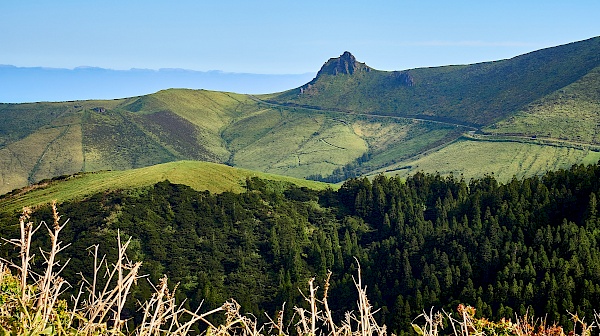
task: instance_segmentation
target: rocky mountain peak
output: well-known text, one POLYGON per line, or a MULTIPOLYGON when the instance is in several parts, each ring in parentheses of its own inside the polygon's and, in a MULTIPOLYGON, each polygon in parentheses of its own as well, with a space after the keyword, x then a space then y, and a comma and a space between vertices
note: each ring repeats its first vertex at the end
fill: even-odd
POLYGON ((326 74, 329 75, 347 74, 351 75, 357 72, 364 71, 368 72, 372 69, 365 64, 357 61, 355 57, 349 52, 345 51, 342 55, 336 58, 330 58, 323 66, 318 73, 317 76, 326 74))

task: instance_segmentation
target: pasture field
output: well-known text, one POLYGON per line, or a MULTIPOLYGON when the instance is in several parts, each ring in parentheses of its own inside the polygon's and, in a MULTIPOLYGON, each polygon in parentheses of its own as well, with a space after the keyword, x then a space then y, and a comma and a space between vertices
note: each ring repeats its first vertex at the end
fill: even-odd
POLYGON ((577 81, 531 104, 511 117, 488 127, 484 128, 484 131, 495 134, 514 134, 533 135, 558 139, 569 140, 595 144, 600 143, 600 93, 597 89, 600 85, 600 67, 598 67, 577 81))
POLYGON ((236 166, 273 173, 299 177, 305 177, 314 173, 329 174, 337 167, 350 163, 367 151, 367 143, 354 132, 347 118, 332 117, 326 113, 309 113, 296 109, 290 109, 268 108, 238 120, 228 127, 223 136, 233 153, 231 163, 236 166))
POLYGON ((520 178, 543 174, 548 171, 566 169, 575 164, 590 164, 598 162, 600 158, 600 153, 587 150, 511 142, 497 142, 475 141, 461 139, 439 150, 412 160, 406 160, 394 165, 378 171, 378 173, 385 172, 386 175, 397 175, 405 177, 419 171, 427 173, 439 173, 443 175, 451 174, 457 177, 463 176, 466 180, 482 177, 487 174, 492 174, 497 180, 505 182, 514 177, 520 178))

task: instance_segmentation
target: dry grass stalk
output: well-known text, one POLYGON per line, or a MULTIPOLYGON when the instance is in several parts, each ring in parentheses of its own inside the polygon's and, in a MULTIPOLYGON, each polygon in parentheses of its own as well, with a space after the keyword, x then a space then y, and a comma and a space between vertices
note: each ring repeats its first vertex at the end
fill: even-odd
POLYGON ((277 331, 276 335, 288 335, 289 333, 286 328, 285 330, 284 327, 284 323, 285 301, 282 305, 282 309, 277 313, 277 319, 276 317, 277 322, 273 321, 269 315, 265 313, 265 315, 269 320, 270 322, 268 323, 269 329, 269 334, 271 334, 275 330, 277 331))
MULTIPOLYGON (((485 333, 478 330, 474 323, 475 308, 469 306, 465 307, 466 306, 459 305, 458 312, 460 319, 455 319, 448 313, 444 312, 450 321, 454 332, 454 335, 458 336, 481 335, 485 335, 485 333)), ((439 320, 434 320, 433 324, 434 323, 440 323, 439 320)), ((434 328, 436 333, 437 329, 438 328, 434 328)))
POLYGON ((574 324, 573 334, 577 335, 576 334, 577 329, 580 328, 581 330, 580 336, 587 336, 591 335, 592 330, 596 327, 596 322, 591 322, 593 323, 589 324, 586 323, 584 318, 580 318, 577 313, 573 314, 569 312, 567 313, 571 316, 571 320, 575 323, 574 324))
MULTIPOLYGON (((197 312, 192 312, 182 308, 183 303, 177 307, 174 296, 167 286, 167 277, 165 276, 160 280, 159 287, 155 291, 151 298, 142 305, 144 312, 142 322, 138 327, 135 334, 140 336, 151 335, 187 335, 195 323, 203 319, 206 315, 198 315, 197 312), (185 313, 192 317, 185 323, 180 322, 181 318, 185 313)), ((209 314, 215 313, 211 311, 209 314)))
POLYGON ((25 206, 19 220, 20 232, 20 239, 11 239, 9 240, 2 238, 5 242, 15 245, 20 251, 21 266, 15 264, 11 261, 1 259, 5 264, 15 268, 19 271, 20 277, 21 299, 24 303, 29 300, 29 294, 27 288, 26 280, 29 276, 29 264, 34 256, 30 254, 31 236, 38 230, 40 226, 33 228, 33 222, 29 221, 31 214, 31 209, 25 206))
MULTIPOLYGON (((516 316, 516 322, 513 323, 509 320, 503 318, 497 322, 492 322, 485 318, 475 318, 475 308, 460 304, 457 309, 458 315, 458 319, 446 312, 433 314, 433 307, 428 314, 424 312, 415 319, 423 318, 426 322, 422 325, 412 324, 413 328, 418 335, 429 336, 439 336, 439 327, 443 326, 444 318, 448 318, 449 323, 453 329, 450 335, 459 336, 487 335, 496 336, 566 336, 562 327, 555 324, 551 325, 547 325, 545 319, 535 319, 527 314, 521 317, 516 316)), ((594 323, 588 324, 576 314, 569 313, 574 324, 573 330, 567 334, 570 336, 591 336, 592 332, 600 321, 600 315, 596 314, 594 323)))
POLYGON ((53 217, 53 227, 49 228, 44 221, 34 229, 33 224, 30 220, 31 209, 24 208, 19 221, 20 227, 20 239, 4 240, 16 246, 20 252, 21 265, 17 265, 9 261, 2 260, 19 271, 19 290, 21 294, 19 300, 19 309, 14 312, 21 323, 17 328, 24 331, 31 330, 38 332, 46 332, 50 326, 50 320, 55 314, 53 307, 57 306, 62 287, 68 284, 59 275, 64 266, 55 272, 55 267, 60 266, 56 256, 67 246, 61 246, 58 236, 66 223, 60 224, 60 218, 54 201, 52 205, 53 217), (51 248, 48 253, 40 249, 41 254, 44 259, 46 266, 44 273, 39 276, 30 271, 29 267, 34 255, 30 254, 32 237, 41 225, 45 226, 51 238, 51 248), (33 281, 33 286, 26 283, 30 277, 33 281))
MULTIPOLYGON (((443 327, 443 315, 439 312, 433 313, 433 308, 431 308, 429 313, 424 312, 415 318, 413 322, 418 319, 421 318, 425 319, 425 324, 421 326, 413 323, 412 326, 415 331, 418 335, 427 336, 437 336, 439 332, 438 328, 443 327)), ((463 330, 468 331, 468 328, 463 328, 463 326, 466 326, 465 320, 460 322, 454 319, 449 315, 447 315, 451 321, 455 336, 463 335, 464 336, 469 335, 468 332, 464 335, 463 330), (456 324, 458 324, 460 328, 456 329, 456 324)))
POLYGON ((323 300, 321 301, 324 307, 325 316, 327 323, 329 327, 331 336, 338 336, 338 328, 335 323, 334 323, 332 314, 327 301, 330 284, 330 280, 332 273, 331 271, 328 271, 327 276, 325 283, 324 288, 323 300))
POLYGON ((88 286, 89 300, 84 301, 82 309, 83 314, 88 322, 83 326, 82 331, 88 333, 97 327, 106 328, 109 323, 106 322, 111 321, 113 326, 112 331, 116 333, 121 332, 122 327, 126 321, 121 320, 121 313, 132 286, 140 277, 138 273, 142 263, 140 262, 133 263, 128 260, 125 252, 132 239, 130 239, 122 245, 119 232, 118 237, 118 258, 115 264, 109 266, 104 257, 101 260, 105 263, 96 264, 98 258, 96 246, 94 253, 95 266, 94 270, 92 283, 84 279, 88 286), (106 271, 105 279, 106 283, 101 291, 97 292, 96 291, 98 273, 103 266, 106 271), (117 283, 111 288, 114 279, 117 283), (107 318, 111 315, 112 319, 107 318))
POLYGON ((373 308, 369 302, 366 292, 367 288, 362 286, 362 280, 360 263, 356 260, 358 267, 358 276, 353 278, 358 294, 357 306, 358 310, 358 316, 351 312, 345 313, 345 319, 338 327, 334 321, 332 313, 327 300, 330 283, 331 272, 329 272, 325 282, 323 298, 317 300, 317 293, 318 287, 314 286, 314 278, 309 280, 309 292, 307 296, 302 293, 310 308, 309 311, 303 308, 293 307, 299 319, 296 325, 296 333, 301 336, 307 335, 314 336, 320 335, 337 336, 371 336, 375 335, 382 336, 387 336, 386 326, 379 326, 374 317, 377 311, 373 311, 373 308), (320 310, 317 304, 322 305, 324 310, 320 310), (324 329, 329 329, 328 333, 324 333, 324 329))
POLYGON ((318 285, 316 288, 314 285, 315 278, 313 277, 308 281, 309 289, 309 296, 307 297, 300 291, 301 294, 308 303, 310 308, 309 312, 305 309, 300 307, 294 307, 294 309, 299 316, 299 320, 296 325, 296 328, 298 335, 317 335, 317 321, 322 319, 321 313, 317 307, 317 298, 316 293, 318 289, 318 285))
POLYGON ((62 246, 58 237, 60 232, 68 222, 68 220, 61 225, 60 222, 61 217, 58 213, 55 202, 52 203, 53 219, 53 228, 51 229, 43 222, 51 239, 51 250, 47 253, 40 249, 40 252, 44 259, 47 267, 40 280, 40 293, 37 306, 42 310, 42 316, 44 323, 48 323, 49 318, 56 301, 61 293, 61 287, 66 284, 68 285, 65 280, 58 276, 68 261, 63 266, 60 270, 54 273, 54 267, 59 265, 56 260, 57 254, 70 245, 62 246))
MULTIPOLYGON (((74 305, 68 310, 66 301, 58 299, 67 283, 59 275, 66 264, 60 265, 57 257, 67 246, 60 245, 59 234, 68 221, 61 224, 61 217, 53 203, 53 224, 51 228, 43 222, 35 228, 30 220, 30 211, 25 208, 20 219, 21 238, 17 240, 5 240, 20 249, 21 266, 10 262, 0 263, 0 282, 10 289, 1 293, 9 296, 0 307, 0 332, 15 334, 97 335, 104 334, 123 335, 126 321, 121 318, 124 306, 134 284, 142 277, 139 273, 141 262, 132 262, 127 258, 126 251, 132 239, 122 243, 119 231, 117 235, 117 261, 110 266, 105 257, 98 256, 98 246, 91 246, 94 261, 92 280, 84 279, 78 293, 72 300, 74 305), (45 272, 39 276, 30 271, 30 263, 33 257, 30 252, 32 237, 42 224, 46 227, 51 240, 51 246, 48 252, 40 250, 45 262, 45 272), (18 270, 17 276, 12 276, 6 264, 18 270), (102 273, 105 284, 99 288, 99 280, 102 273), (18 325, 7 322, 16 320, 18 325)), ((141 305, 143 313, 142 322, 132 333, 136 335, 188 335, 193 326, 200 322, 208 326, 202 334, 208 336, 260 336, 264 334, 265 326, 258 325, 256 317, 241 315, 239 305, 233 298, 220 307, 201 314, 186 309, 176 303, 173 292, 168 289, 166 275, 160 281, 152 297, 141 305), (215 326, 208 319, 209 315, 225 313, 225 323, 215 326)), ((294 307, 296 330, 299 336, 329 335, 334 336, 386 336, 386 328, 378 325, 373 317, 374 312, 366 296, 366 288, 362 285, 360 265, 358 265, 358 278, 353 280, 359 294, 357 316, 352 312, 346 314, 346 320, 339 326, 335 323, 327 300, 330 284, 331 271, 325 281, 323 297, 319 299, 317 295, 319 287, 315 285, 314 278, 309 281, 309 294, 305 297, 310 309, 294 307)), ((275 331, 278 336, 290 336, 290 332, 283 326, 285 303, 275 322, 271 320, 269 332, 275 331)))

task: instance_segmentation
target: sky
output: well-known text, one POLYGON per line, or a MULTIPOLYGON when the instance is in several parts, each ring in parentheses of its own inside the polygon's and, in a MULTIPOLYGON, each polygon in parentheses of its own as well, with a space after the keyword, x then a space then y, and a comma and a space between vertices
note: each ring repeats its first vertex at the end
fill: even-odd
POLYGON ((226 0, 210 1, 188 0, 171 1, 145 0, 64 0, 58 1, 36 0, 7 0, 0 3, 0 64, 28 67, 34 66, 68 68, 90 66, 121 70, 135 68, 153 69, 178 68, 201 71, 218 70, 229 72, 273 74, 316 73, 327 59, 341 55, 346 50, 354 54, 358 60, 380 70, 398 70, 455 64, 465 64, 509 58, 535 50, 590 38, 600 35, 600 0, 491 1, 397 0, 380 1, 272 0, 226 0))

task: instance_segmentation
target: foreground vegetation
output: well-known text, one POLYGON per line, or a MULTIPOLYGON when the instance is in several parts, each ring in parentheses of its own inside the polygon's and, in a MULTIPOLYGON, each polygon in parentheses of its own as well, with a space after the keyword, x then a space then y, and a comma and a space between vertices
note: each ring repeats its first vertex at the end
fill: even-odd
MULTIPOLYGON (((59 235, 69 221, 62 222, 54 202, 52 208, 53 223, 51 228, 43 221, 37 228, 30 220, 30 210, 25 207, 19 221, 20 239, 5 240, 16 246, 20 253, 20 263, 4 260, 0 261, 0 330, 2 334, 19 335, 98 335, 102 334, 121 335, 129 334, 142 335, 184 335, 193 334, 226 336, 233 335, 252 336, 271 335, 286 336, 290 335, 373 336, 387 336, 386 325, 380 326, 374 317, 380 310, 374 310, 367 297, 367 288, 362 286, 361 269, 359 264, 357 278, 353 280, 358 296, 356 312, 346 312, 343 320, 336 322, 328 302, 331 274, 329 270, 321 292, 315 282, 315 278, 308 279, 308 293, 303 294, 305 308, 294 305, 292 318, 285 317, 285 302, 275 318, 267 316, 268 322, 262 324, 254 317, 241 314, 239 304, 233 299, 226 301, 222 306, 206 312, 192 311, 184 307, 184 303, 178 303, 169 289, 166 276, 162 277, 150 298, 137 304, 142 312, 141 322, 133 323, 131 319, 123 318, 123 307, 137 281, 146 277, 138 274, 142 262, 132 262, 128 259, 126 251, 131 239, 122 244, 120 234, 117 236, 118 258, 110 267, 104 256, 99 259, 97 246, 92 246, 94 259, 92 279, 83 278, 78 292, 69 302, 62 298, 63 288, 71 285, 59 275, 68 261, 61 267, 58 254, 69 246, 62 246, 59 235), (50 251, 40 251, 44 259, 45 272, 38 274, 32 272, 31 242, 35 234, 43 224, 52 241, 50 251), (224 320, 215 324, 209 320, 222 313, 224 320), (14 268, 18 273, 14 276, 8 267, 14 268)), ((422 312, 411 325, 415 334, 424 336, 453 335, 457 336, 476 335, 565 336, 562 326, 546 324, 546 320, 536 320, 528 315, 516 316, 516 323, 506 319, 494 323, 483 317, 477 319, 475 308, 459 304, 455 314, 443 312, 422 312)), ((591 335, 600 318, 600 314, 595 314, 595 322, 588 324, 576 314, 570 314, 575 327, 568 335, 591 335)))
MULTIPOLYGON (((242 306, 241 314, 253 313, 260 321, 264 315, 275 316, 283 301, 288 306, 301 306, 304 301, 297 288, 306 293, 309 278, 325 279, 330 269, 329 303, 339 312, 353 310, 355 300, 353 274, 357 274, 355 256, 362 266, 363 285, 367 285, 373 309, 381 309, 376 320, 398 335, 412 332, 412 319, 433 305, 451 313, 461 303, 476 308, 475 318, 486 317, 493 321, 521 316, 545 316, 551 326, 555 321, 570 331, 574 324, 569 313, 594 317, 594 303, 600 300, 600 225, 597 196, 600 192, 600 165, 580 166, 500 184, 491 176, 469 182, 451 177, 418 173, 405 179, 378 176, 372 180, 352 178, 339 189, 318 191, 296 186, 280 187, 256 178, 247 179, 243 193, 196 191, 184 185, 161 182, 148 187, 95 194, 85 200, 64 202, 60 209, 73 221, 60 232, 65 242, 73 245, 63 253, 63 260, 71 260, 60 275, 71 283, 77 283, 81 273, 90 279, 95 271, 89 265, 88 246, 99 245, 99 255, 106 254, 109 261, 118 259, 116 251, 110 248, 120 234, 132 241, 129 245, 130 258, 144 262, 139 269, 155 284, 165 275, 179 286, 173 298, 186 301, 187 308, 202 306, 207 311, 218 308, 231 296, 242 306)), ((142 318, 134 302, 147 300, 155 290, 146 281, 132 287, 131 300, 124 303, 122 314, 137 324, 142 318)), ((0 219, 0 233, 4 238, 18 235, 15 213, 4 213, 0 219)), ((38 221, 52 216, 52 207, 41 207, 31 214, 38 221)), ((32 250, 51 249, 49 239, 33 239, 32 250)), ((19 254, 5 245, 0 252, 5 259, 16 259, 19 254)), ((40 263, 35 263, 34 272, 41 274, 40 263)))
MULTIPOLYGON (((131 239, 123 244, 118 234, 118 258, 110 267, 105 258, 98 255, 98 245, 89 247, 94 250, 93 276, 90 280, 84 277, 76 296, 71 296, 71 303, 61 298, 64 288, 71 285, 59 275, 67 262, 61 266, 58 258, 61 251, 68 247, 62 245, 59 235, 69 221, 62 222, 54 202, 52 206, 53 223, 51 228, 43 221, 37 228, 30 220, 30 210, 25 207, 19 221, 20 239, 6 240, 17 247, 21 258, 19 264, 6 260, 0 261, 0 331, 4 335, 102 335, 106 334, 117 335, 131 334, 140 335, 185 335, 198 332, 199 324, 203 324, 202 334, 213 335, 237 335, 260 336, 269 328, 269 334, 289 335, 289 327, 283 324, 284 305, 275 320, 271 319, 269 324, 259 325, 255 319, 240 314, 240 306, 232 298, 219 307, 207 312, 192 311, 175 302, 174 296, 167 286, 167 276, 162 278, 149 299, 138 304, 143 313, 139 323, 133 324, 123 317, 123 308, 134 284, 146 277, 138 273, 142 262, 132 262, 127 258, 126 251, 131 239), (50 251, 40 250, 45 262, 44 273, 37 274, 31 271, 32 264, 31 243, 34 235, 43 224, 52 241, 50 251), (225 317, 225 321, 215 325, 207 319, 221 312, 225 317), (17 275, 12 275, 9 266, 17 270, 17 275)), ((322 300, 317 297, 318 287, 314 287, 314 278, 309 281, 309 293, 305 298, 310 308, 294 307, 295 325, 298 335, 320 335, 322 327, 329 329, 331 335, 359 335, 386 334, 385 327, 378 326, 361 281, 359 267, 358 280, 354 282, 359 295, 357 316, 352 312, 346 313, 346 319, 337 325, 333 319, 327 300, 329 280, 325 281, 322 300), (324 312, 317 304, 324 306, 324 312)))

